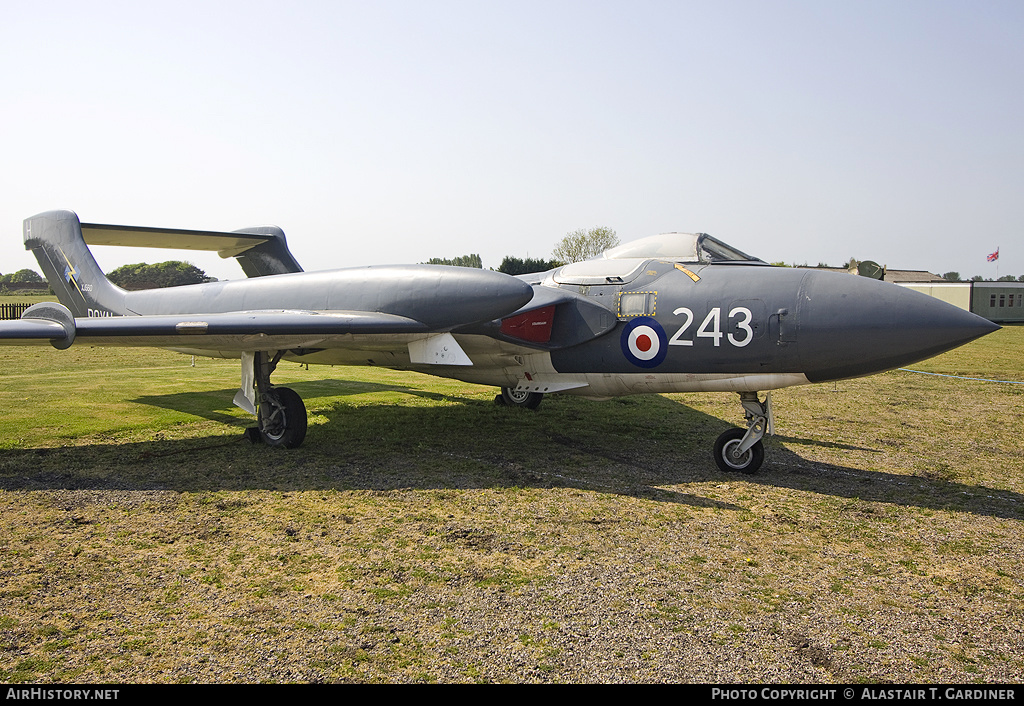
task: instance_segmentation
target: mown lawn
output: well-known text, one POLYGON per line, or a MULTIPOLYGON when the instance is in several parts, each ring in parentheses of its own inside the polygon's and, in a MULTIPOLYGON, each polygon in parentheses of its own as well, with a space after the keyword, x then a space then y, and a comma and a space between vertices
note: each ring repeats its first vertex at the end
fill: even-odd
MULTIPOLYGON (((492 388, 379 369, 281 366, 274 378, 301 393, 311 414, 306 444, 291 452, 250 445, 240 437, 252 420, 230 404, 239 379, 238 362, 191 358, 162 351, 74 348, 61 352, 43 346, 0 349, 0 681, 441 681, 1017 682, 1024 666, 1022 535, 1024 386, 903 373, 774 392, 777 436, 768 441, 765 466, 757 476, 723 475, 710 459, 710 446, 719 432, 743 419, 735 394, 663 395, 597 402, 565 396, 548 398, 535 414, 496 406, 492 388)), ((1024 327, 1009 328, 914 368, 953 375, 1024 381, 1024 327)))

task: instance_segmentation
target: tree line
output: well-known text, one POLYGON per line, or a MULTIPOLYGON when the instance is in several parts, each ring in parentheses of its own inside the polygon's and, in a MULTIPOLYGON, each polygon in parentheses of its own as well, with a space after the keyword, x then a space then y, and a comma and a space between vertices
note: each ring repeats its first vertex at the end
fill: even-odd
POLYGON ((1001 276, 995 280, 987 279, 979 275, 975 275, 966 280, 962 280, 959 272, 951 271, 943 274, 942 278, 950 282, 981 281, 1014 282, 1024 282, 1024 275, 1017 276, 1009 275, 1001 276))
MULTIPOLYGON (((215 281, 214 277, 207 276, 203 270, 187 262, 177 261, 169 261, 155 264, 139 263, 122 266, 106 274, 108 279, 116 285, 129 290, 160 288, 215 281)), ((16 272, 4 275, 0 273, 0 289, 9 290, 46 288, 46 282, 38 273, 30 269, 23 269, 16 272)))
POLYGON ((0 274, 0 287, 17 288, 17 285, 30 284, 40 284, 46 281, 37 273, 30 269, 23 269, 16 272, 5 275, 0 274))
POLYGON ((154 264, 140 263, 124 265, 113 270, 107 274, 108 279, 119 287, 130 290, 161 288, 216 281, 216 278, 208 276, 203 270, 190 263, 182 261, 167 261, 154 264))
MULTIPOLYGON (((596 256, 608 249, 617 246, 620 242, 615 230, 605 227, 596 227, 589 229, 580 229, 567 234, 554 249, 552 258, 547 260, 538 258, 506 256, 496 270, 511 275, 520 275, 546 271, 563 265, 588 259, 596 256)), ((422 264, 433 264, 483 268, 482 260, 479 254, 471 254, 449 259, 433 258, 422 264)))

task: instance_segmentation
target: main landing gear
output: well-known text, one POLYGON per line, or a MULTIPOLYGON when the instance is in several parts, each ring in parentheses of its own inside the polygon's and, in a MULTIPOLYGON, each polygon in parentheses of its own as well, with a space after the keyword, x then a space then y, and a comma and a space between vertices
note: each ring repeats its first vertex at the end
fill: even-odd
POLYGON ((262 440, 266 445, 287 448, 294 448, 300 445, 305 437, 307 429, 307 413, 301 397, 290 388, 273 386, 269 380, 284 352, 279 350, 271 358, 268 352, 256 352, 252 354, 243 354, 243 384, 242 388, 247 406, 236 395, 236 403, 257 415, 258 427, 247 430, 247 436, 252 441, 262 440), (250 372, 252 377, 247 390, 247 379, 250 372))
POLYGON ((529 409, 537 409, 541 403, 544 397, 543 393, 526 391, 511 387, 504 387, 495 399, 496 403, 512 407, 517 407, 529 409))
POLYGON ((769 392, 764 402, 760 401, 756 392, 741 392, 740 398, 748 425, 748 429, 733 428, 722 433, 715 442, 713 454, 716 464, 722 471, 729 472, 739 471, 748 474, 753 474, 760 468, 764 459, 763 436, 771 431, 771 398, 769 392))
POLYGON ((307 413, 301 397, 291 389, 286 387, 276 387, 260 395, 259 416, 259 428, 262 439, 268 446, 280 446, 286 448, 294 448, 300 445, 305 437, 307 429, 307 413))

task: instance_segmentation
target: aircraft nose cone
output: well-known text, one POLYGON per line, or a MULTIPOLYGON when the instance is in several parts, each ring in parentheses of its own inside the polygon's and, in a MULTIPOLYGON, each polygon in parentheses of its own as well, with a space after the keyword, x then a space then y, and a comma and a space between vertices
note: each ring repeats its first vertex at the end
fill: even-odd
POLYGON ((838 273, 812 272, 804 279, 800 289, 799 314, 800 356, 808 378, 814 382, 871 374, 904 366, 939 354, 999 329, 997 325, 977 315, 921 293, 889 283, 838 273))

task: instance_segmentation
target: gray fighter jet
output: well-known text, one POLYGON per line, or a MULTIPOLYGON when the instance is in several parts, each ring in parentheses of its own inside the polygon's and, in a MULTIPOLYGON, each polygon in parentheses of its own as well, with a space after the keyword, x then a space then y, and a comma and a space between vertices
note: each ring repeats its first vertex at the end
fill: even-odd
POLYGON ((363 267, 305 273, 294 259, 279 228, 264 226, 229 233, 83 224, 72 211, 52 211, 25 220, 23 237, 61 303, 34 304, 20 320, 0 322, 0 344, 30 344, 162 347, 188 354, 241 359, 241 387, 233 402, 258 418, 250 437, 272 446, 297 447, 306 435, 306 406, 292 389, 272 385, 271 376, 280 360, 337 365, 372 365, 412 370, 501 388, 498 400, 512 406, 536 409, 545 394, 564 393, 603 398, 642 393, 725 391, 739 393, 747 427, 727 430, 714 444, 714 459, 722 470, 754 473, 764 460, 762 437, 772 429, 770 397, 760 391, 874 374, 931 357, 1000 328, 983 318, 908 289, 864 277, 771 266, 705 234, 670 233, 637 240, 605 252, 601 257, 538 274, 515 277, 492 271, 429 265, 363 267), (90 254, 88 243, 211 250, 237 259, 248 279, 140 291, 124 291, 107 280, 90 254))

